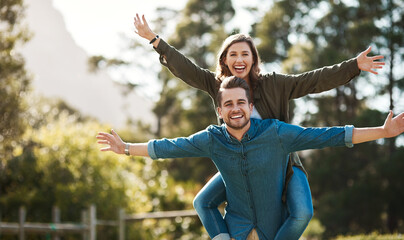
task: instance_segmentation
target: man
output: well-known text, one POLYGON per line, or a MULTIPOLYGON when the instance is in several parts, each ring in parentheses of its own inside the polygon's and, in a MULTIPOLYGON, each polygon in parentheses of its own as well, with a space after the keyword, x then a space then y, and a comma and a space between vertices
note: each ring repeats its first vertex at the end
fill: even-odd
POLYGON ((185 138, 152 140, 147 143, 139 143, 131 144, 123 142, 113 130, 111 134, 100 132, 97 136, 100 144, 109 144, 100 151, 112 151, 119 154, 127 153, 128 155, 147 156, 153 158, 210 157, 222 175, 226 186, 226 194, 228 201, 225 218, 231 237, 235 239, 248 239, 251 234, 257 235, 261 240, 268 239, 274 239, 278 230, 287 216, 285 207, 281 200, 284 183, 288 154, 295 151, 333 146, 341 146, 346 145, 351 148, 354 144, 384 138, 397 136, 404 131, 404 112, 392 119, 392 113, 389 114, 383 126, 371 128, 356 128, 352 126, 325 128, 303 128, 272 119, 262 120, 250 119, 250 115, 253 109, 249 94, 249 88, 245 81, 233 76, 222 81, 217 99, 219 116, 223 119, 225 124, 221 126, 210 126, 205 130, 185 138))

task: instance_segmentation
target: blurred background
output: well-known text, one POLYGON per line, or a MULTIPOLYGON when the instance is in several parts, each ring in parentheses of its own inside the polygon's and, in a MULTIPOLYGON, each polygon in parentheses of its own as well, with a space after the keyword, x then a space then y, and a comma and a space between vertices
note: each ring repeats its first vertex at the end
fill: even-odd
MULTIPOLYGON (((59 207, 62 222, 81 222, 81 210, 97 205, 97 218, 116 220, 119 208, 131 213, 192 209, 192 198, 217 171, 209 159, 170 159, 162 161, 100 153, 95 137, 99 131, 109 131, 112 127, 128 142, 146 141, 151 138, 186 136, 217 122, 211 99, 207 94, 188 87, 160 65, 158 55, 147 41, 134 33, 133 18, 136 13, 145 14, 152 30, 200 66, 214 71, 216 54, 223 40, 230 34, 241 32, 250 34, 255 40, 263 62, 262 71, 295 74, 338 63, 356 56, 371 45, 371 55, 384 55, 386 64, 377 76, 364 71, 349 84, 327 92, 306 97, 291 102, 293 123, 305 126, 326 126, 352 124, 362 127, 382 125, 389 109, 397 113, 404 111, 403 91, 404 87, 404 0, 269 1, 213 0, 138 1, 122 0, 40 0, 0 0, 0 222, 19 222, 19 207, 25 206, 27 222, 52 222, 52 207, 59 207)), ((304 235, 305 239, 341 239, 345 236, 359 235, 356 239, 403 239, 399 233, 404 233, 404 135, 396 138, 357 145, 353 149, 341 148, 300 152, 302 161, 308 172, 315 212, 314 217, 304 235)), ((147 220, 126 226, 127 239, 210 239, 198 220, 192 217, 169 220, 147 220)), ((96 239, 117 239, 117 228, 98 226, 96 239)), ((26 234, 26 239, 50 239, 48 234, 26 234)), ((0 232, 0 239, 16 239, 16 235, 0 232)), ((83 239, 79 235, 67 234, 60 239, 83 239)))

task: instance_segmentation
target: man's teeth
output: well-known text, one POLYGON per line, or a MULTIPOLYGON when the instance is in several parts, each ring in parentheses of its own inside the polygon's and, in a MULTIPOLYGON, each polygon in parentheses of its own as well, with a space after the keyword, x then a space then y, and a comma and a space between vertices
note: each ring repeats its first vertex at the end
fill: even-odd
POLYGON ((238 115, 230 117, 233 119, 240 118, 243 116, 241 115, 238 115))

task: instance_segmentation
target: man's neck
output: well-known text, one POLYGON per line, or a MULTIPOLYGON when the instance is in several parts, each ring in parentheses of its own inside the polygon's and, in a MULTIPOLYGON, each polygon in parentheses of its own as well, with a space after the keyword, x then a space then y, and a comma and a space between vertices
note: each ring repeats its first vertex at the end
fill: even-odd
POLYGON ((241 141, 244 135, 249 129, 251 125, 251 124, 250 120, 247 125, 241 129, 236 129, 229 127, 226 123, 226 129, 230 135, 237 139, 239 141, 241 141))

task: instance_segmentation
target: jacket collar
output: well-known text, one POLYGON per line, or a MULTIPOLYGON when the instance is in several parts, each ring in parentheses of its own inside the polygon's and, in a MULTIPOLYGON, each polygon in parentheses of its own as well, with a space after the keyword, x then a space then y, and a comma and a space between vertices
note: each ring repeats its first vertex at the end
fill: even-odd
MULTIPOLYGON (((257 130, 257 121, 261 121, 253 118, 250 119, 251 122, 250 127, 246 133, 243 136, 241 140, 242 143, 243 142, 251 140, 256 134, 257 130)), ((224 122, 221 126, 223 134, 230 143, 239 143, 240 141, 239 142, 236 138, 229 134, 229 133, 226 128, 226 124, 224 122)))

